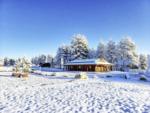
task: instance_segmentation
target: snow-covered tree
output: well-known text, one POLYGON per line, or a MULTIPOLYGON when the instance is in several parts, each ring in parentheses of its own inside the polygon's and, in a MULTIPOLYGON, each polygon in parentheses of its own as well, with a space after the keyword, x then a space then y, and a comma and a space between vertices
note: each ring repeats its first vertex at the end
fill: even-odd
POLYGON ((3 66, 4 64, 4 59, 0 58, 0 66, 3 66))
POLYGON ((12 59, 5 57, 4 60, 4 66, 13 66, 15 64, 15 60, 11 58, 12 59))
POLYGON ((32 64, 39 65, 38 57, 33 57, 31 60, 32 64))
POLYGON ((147 57, 146 55, 142 54, 141 53, 139 59, 140 65, 140 69, 145 70, 146 70, 148 66, 147 57))
POLYGON ((32 64, 38 65, 46 63, 50 63, 50 65, 53 61, 53 57, 50 55, 45 55, 43 54, 32 58, 31 60, 32 64))
POLYGON ((66 62, 70 61, 71 57, 71 50, 70 46, 64 45, 62 48, 62 54, 64 61, 64 63, 68 63, 66 62))
POLYGON ((125 37, 127 38, 123 38, 119 43, 118 48, 118 56, 117 58, 118 62, 117 60, 120 69, 126 71, 124 70, 128 70, 130 68, 138 68, 138 62, 139 64, 138 60, 138 56, 136 52, 136 46, 134 42, 132 41, 130 37, 125 37))
POLYGON ((8 66, 9 64, 9 60, 6 56, 4 59, 4 66, 8 66))
POLYGON ((148 70, 149 72, 150 70, 150 55, 148 55, 147 58, 148 70))
POLYGON ((71 49, 72 54, 71 52, 72 56, 71 54, 71 60, 80 59, 84 59, 88 58, 88 42, 86 36, 85 36, 81 34, 76 34, 78 35, 74 35, 72 40, 71 43, 71 47, 72 51, 71 49))
POLYGON ((59 47, 56 54, 54 61, 55 65, 59 67, 61 66, 61 47, 59 47))
POLYGON ((40 55, 38 60, 39 64, 43 64, 46 63, 46 55, 42 54, 43 55, 40 55))
POLYGON ((115 42, 111 40, 111 41, 108 42, 106 49, 106 58, 108 62, 115 64, 117 63, 117 56, 118 58, 117 53, 117 48, 115 42))
POLYGON ((89 49, 88 58, 91 59, 97 58, 96 57, 96 50, 92 48, 93 49, 89 49))
POLYGON ((9 59, 9 64, 10 66, 14 66, 15 64, 15 60, 13 59, 9 59))
POLYGON ((14 70, 16 72, 24 73, 28 73, 29 71, 30 66, 30 62, 27 58, 23 57, 24 58, 19 58, 16 62, 16 64, 14 70))
POLYGON ((71 51, 70 46, 64 45, 63 45, 59 47, 57 51, 57 53, 55 59, 55 65, 59 66, 60 68, 61 64, 61 61, 62 59, 64 64, 68 62, 69 60, 70 62, 71 55, 71 51))
POLYGON ((20 60, 22 60, 22 68, 23 66, 22 71, 24 73, 28 73, 30 68, 30 61, 24 57, 20 60))
POLYGON ((102 42, 101 41, 98 45, 96 53, 97 54, 97 58, 104 58, 105 60, 105 44, 102 42))
POLYGON ((22 62, 20 58, 16 60, 16 63, 14 69, 15 72, 19 72, 21 67, 22 67, 21 63, 22 65, 22 62))
POLYGON ((51 55, 47 55, 46 58, 46 63, 52 63, 53 61, 53 56, 51 55))

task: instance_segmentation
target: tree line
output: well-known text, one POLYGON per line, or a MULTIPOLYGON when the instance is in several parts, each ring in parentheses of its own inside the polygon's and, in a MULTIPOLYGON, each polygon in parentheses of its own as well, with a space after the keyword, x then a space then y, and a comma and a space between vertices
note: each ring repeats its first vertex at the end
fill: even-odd
POLYGON ((86 36, 81 34, 77 34, 73 36, 71 41, 70 44, 66 45, 60 45, 62 46, 58 47, 57 52, 55 58, 50 55, 49 59, 47 55, 41 55, 37 57, 32 58, 32 63, 38 65, 38 64, 47 62, 52 63, 56 66, 59 67, 61 66, 62 59, 63 59, 63 63, 66 63, 73 60, 80 59, 94 59, 99 58, 104 59, 113 64, 116 70, 120 70, 124 71, 130 69, 146 69, 147 67, 147 56, 143 54, 139 54, 137 53, 136 44, 132 41, 131 37, 126 37, 121 39, 118 43, 112 40, 108 41, 106 44, 101 41, 99 43, 96 49, 90 48, 89 49, 88 41, 86 36))
MULTIPOLYGON (((31 63, 35 65, 39 65, 41 66, 42 64, 49 63, 51 67, 61 67, 61 63, 63 62, 63 64, 64 64, 70 61, 80 59, 98 59, 96 58, 104 59, 113 64, 115 69, 116 70, 120 70, 125 71, 129 69, 147 69, 148 65, 148 63, 147 56, 143 54, 138 54, 137 51, 136 45, 131 38, 132 37, 127 37, 123 38, 118 42, 112 41, 114 40, 110 40, 106 43, 104 43, 101 41, 99 42, 96 49, 92 48, 89 48, 88 41, 86 36, 82 34, 75 34, 77 35, 73 35, 71 42, 67 45, 62 45, 57 49, 56 56, 53 57, 51 54, 47 55, 41 54, 43 55, 36 56, 31 59, 31 63)), ((4 65, 7 66, 15 65, 16 60, 5 57, 4 60, 4 65)))

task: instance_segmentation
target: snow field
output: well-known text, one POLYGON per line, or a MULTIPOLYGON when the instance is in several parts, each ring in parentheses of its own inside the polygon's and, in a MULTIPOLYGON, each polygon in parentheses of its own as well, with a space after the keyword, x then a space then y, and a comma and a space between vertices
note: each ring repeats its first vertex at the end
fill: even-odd
POLYGON ((150 113, 150 92, 149 83, 137 82, 132 83, 125 80, 120 82, 121 77, 115 81, 111 80, 111 78, 107 79, 108 78, 102 78, 83 80, 77 80, 70 78, 63 77, 59 78, 54 76, 49 76, 37 75, 33 74, 26 80, 22 78, 15 78, 10 76, 11 73, 7 73, 1 72, 0 75, 0 113, 29 113, 80 113, 109 113, 107 112, 116 113, 122 113, 126 112, 131 113, 150 113))

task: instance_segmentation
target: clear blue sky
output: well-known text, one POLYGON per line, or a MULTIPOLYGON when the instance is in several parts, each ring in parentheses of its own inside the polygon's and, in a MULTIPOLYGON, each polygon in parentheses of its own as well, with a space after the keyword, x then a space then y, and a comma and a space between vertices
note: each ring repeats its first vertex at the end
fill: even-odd
POLYGON ((89 46, 95 48, 100 40, 107 42, 110 38, 118 42, 121 38, 127 35, 131 36, 137 45, 139 53, 149 53, 150 47, 150 0, 0 0, 0 56, 18 57, 22 56, 26 56, 30 57, 44 53, 45 54, 52 54, 54 55, 59 45, 64 44, 62 43, 69 44, 73 34, 81 33, 87 36, 89 42, 89 46))

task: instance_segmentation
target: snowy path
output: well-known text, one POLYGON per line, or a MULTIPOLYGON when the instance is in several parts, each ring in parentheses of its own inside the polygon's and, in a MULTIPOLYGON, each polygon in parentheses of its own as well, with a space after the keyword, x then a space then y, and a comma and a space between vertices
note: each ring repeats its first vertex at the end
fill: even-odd
POLYGON ((125 112, 134 113, 150 113, 150 84, 134 83, 112 81, 101 79, 78 80, 66 79, 51 79, 54 77, 44 77, 37 75, 31 75, 28 80, 17 78, 10 77, 10 73, 0 73, 0 113, 57 113, 103 113, 107 112, 114 113, 121 113, 125 112))

